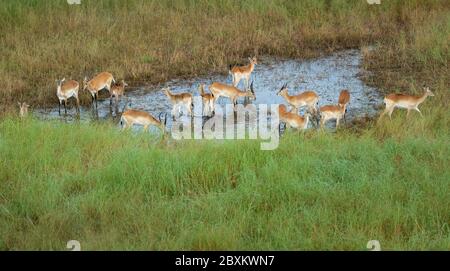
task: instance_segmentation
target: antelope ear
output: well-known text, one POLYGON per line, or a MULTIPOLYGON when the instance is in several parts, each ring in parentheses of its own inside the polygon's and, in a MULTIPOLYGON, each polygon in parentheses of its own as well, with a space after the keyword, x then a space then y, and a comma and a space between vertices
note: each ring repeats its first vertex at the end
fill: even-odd
POLYGON ((64 78, 60 81, 63 82, 65 81, 65 78, 64 78))
POLYGON ((18 106, 21 107, 23 105, 19 102, 18 101, 18 106))

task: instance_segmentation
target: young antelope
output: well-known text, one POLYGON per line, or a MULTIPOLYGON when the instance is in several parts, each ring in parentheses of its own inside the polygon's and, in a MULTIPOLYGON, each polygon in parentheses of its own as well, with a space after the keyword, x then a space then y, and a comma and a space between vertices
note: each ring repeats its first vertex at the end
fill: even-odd
POLYGON ((305 113, 305 116, 303 117, 294 112, 295 113, 287 111, 286 105, 281 104, 283 105, 279 105, 279 118, 281 122, 285 122, 286 123, 286 127, 291 127, 297 129, 303 130, 307 129, 308 123, 309 123, 310 115, 309 113, 305 113))
POLYGON ((287 84, 284 84, 280 90, 277 94, 277 95, 281 96, 285 99, 287 103, 293 107, 296 113, 298 113, 298 109, 306 106, 309 112, 313 114, 315 114, 317 110, 317 106, 319 98, 317 94, 313 91, 306 91, 300 94, 296 95, 289 95, 288 91, 287 84))
POLYGON ((79 91, 79 84, 77 81, 73 80, 65 81, 65 77, 61 80, 56 80, 57 84, 57 93, 56 93, 59 100, 59 114, 61 114, 61 105, 64 100, 64 106, 65 114, 67 114, 67 100, 72 97, 76 98, 77 113, 81 112, 80 111, 79 104, 79 99, 78 95, 79 91))
POLYGON ((121 97, 124 96, 125 87, 129 86, 128 85, 124 80, 120 80, 122 81, 117 84, 115 84, 111 87, 110 96, 110 106, 112 106, 113 98, 114 96, 115 100, 116 106, 119 104, 119 100, 121 100, 121 97))
POLYGON ((242 91, 237 88, 236 87, 217 82, 213 82, 209 87, 210 90, 213 95, 215 100, 217 100, 221 97, 225 97, 230 98, 235 108, 237 103, 237 99, 240 97, 248 97, 251 99, 256 99, 256 98, 253 87, 253 81, 250 86, 250 87, 251 88, 246 91, 242 91))
POLYGON ((167 119, 167 115, 165 116, 164 123, 161 118, 162 112, 158 115, 159 120, 155 119, 152 115, 147 112, 139 110, 129 109, 124 112, 121 117, 120 122, 123 130, 130 128, 134 125, 140 125, 144 126, 144 131, 148 131, 149 126, 151 125, 155 126, 159 128, 164 132, 167 119))
POLYGON ((215 104, 214 101, 214 95, 211 93, 205 93, 204 88, 205 85, 204 84, 200 84, 199 87, 200 94, 202 98, 203 110, 203 115, 209 116, 214 115, 215 104))
POLYGON ((339 125, 340 120, 344 117, 344 116, 346 108, 346 105, 342 105, 338 104, 340 105, 327 105, 320 107, 320 126, 322 129, 325 123, 326 122, 330 120, 336 119, 336 129, 339 125))
POLYGON ((230 65, 229 68, 229 73, 232 77, 233 83, 232 83, 234 87, 238 87, 237 86, 242 79, 245 79, 245 88, 248 89, 249 87, 249 80, 252 72, 253 72, 255 65, 257 65, 257 59, 255 55, 253 58, 248 58, 249 60, 249 64, 244 66, 234 66, 230 65))
POLYGON ((96 109, 98 105, 97 101, 98 97, 98 92, 103 89, 107 89, 111 96, 111 84, 116 82, 112 74, 108 72, 101 72, 89 81, 87 77, 85 77, 83 82, 84 84, 83 90, 88 90, 92 97, 93 106, 94 105, 94 100, 96 109))
POLYGON ((180 110, 182 106, 186 107, 189 114, 190 115, 192 116, 193 103, 192 94, 190 93, 185 93, 175 94, 171 93, 170 89, 168 88, 164 88, 163 90, 166 95, 169 99, 173 106, 172 111, 171 111, 173 119, 175 119, 176 113, 176 109, 180 110))
POLYGON ((424 93, 419 96, 415 96, 404 94, 390 94, 385 97, 384 100, 386 107, 384 111, 381 115, 380 118, 384 116, 387 112, 390 118, 391 118, 392 113, 395 108, 402 108, 407 109, 407 116, 409 116, 411 110, 417 111, 422 117, 422 114, 418 107, 428 96, 435 96, 428 87, 424 89, 424 93))
POLYGON ((345 89, 340 92, 340 93, 338 101, 338 104, 342 106, 345 106, 346 108, 343 118, 344 122, 346 121, 345 116, 347 112, 347 108, 348 104, 350 101, 350 92, 347 90, 345 89))

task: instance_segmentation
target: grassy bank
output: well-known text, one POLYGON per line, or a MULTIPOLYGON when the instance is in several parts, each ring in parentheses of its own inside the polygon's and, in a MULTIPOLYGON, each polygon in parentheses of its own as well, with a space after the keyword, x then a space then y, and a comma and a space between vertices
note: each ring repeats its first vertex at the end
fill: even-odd
POLYGON ((443 131, 432 134, 426 129, 427 118, 406 125, 401 123, 402 116, 382 128, 366 130, 358 136, 342 130, 336 134, 320 133, 312 131, 304 135, 292 134, 285 136, 277 150, 263 152, 256 141, 204 142, 177 142, 173 145, 159 142, 149 135, 121 133, 115 128, 107 125, 75 125, 29 120, 22 122, 9 118, 0 122, 0 249, 47 249, 64 250, 67 240, 78 239, 84 249, 329 249, 365 250, 366 241, 373 239, 381 240, 382 249, 448 249, 450 245, 450 210, 449 185, 450 173, 446 167, 450 164, 448 134, 443 131), (394 137, 379 140, 377 133, 391 133, 395 126, 403 128, 405 134, 400 141, 394 137), (408 136, 414 129, 417 134, 408 136))
MULTIPOLYGON (((371 61, 370 68, 384 70, 392 66, 404 70, 406 63, 408 67, 436 67, 430 74, 438 70, 441 75, 444 66, 448 72, 448 31, 450 6, 446 0, 417 1, 383 1, 382 5, 369 5, 364 0, 306 0, 190 1, 186 0, 160 1, 117 0, 82 1, 82 5, 69 5, 64 1, 21 0, 17 1, 0 0, 0 56, 0 81, 4 83, 0 91, 0 107, 15 106, 17 100, 24 100, 36 106, 48 105, 56 102, 54 79, 64 77, 78 80, 104 70, 111 71, 118 79, 125 78, 135 85, 160 82, 175 77, 186 77, 213 72, 226 72, 229 63, 245 62, 247 57, 253 55, 270 55, 294 57, 311 57, 324 52, 370 44, 382 45, 371 61)), ((386 86, 392 86, 399 79, 384 73, 383 80, 387 80, 386 86)), ((83 101, 89 100, 87 92, 82 94, 83 101)))

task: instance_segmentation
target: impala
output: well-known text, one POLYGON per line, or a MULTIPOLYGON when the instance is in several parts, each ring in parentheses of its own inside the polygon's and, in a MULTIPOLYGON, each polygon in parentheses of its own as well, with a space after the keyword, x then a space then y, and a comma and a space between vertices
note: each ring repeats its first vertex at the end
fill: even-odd
POLYGON ((98 92, 103 89, 107 89, 111 96, 111 84, 116 82, 115 81, 112 74, 108 72, 101 72, 89 81, 87 77, 84 78, 84 90, 88 90, 92 97, 92 99, 93 105, 95 100, 95 106, 97 109, 97 106, 98 92))
POLYGON ((189 115, 193 116, 192 115, 193 102, 192 95, 191 93, 185 93, 175 94, 171 93, 170 89, 168 88, 164 88, 163 90, 166 95, 169 99, 173 106, 172 111, 172 115, 173 119, 175 119, 176 113, 176 109, 180 110, 181 106, 183 106, 187 108, 189 115))
POLYGON ((56 80, 57 84, 57 93, 56 93, 59 100, 59 114, 61 114, 61 105, 64 100, 64 104, 65 114, 67 114, 67 100, 73 96, 76 100, 77 110, 78 114, 80 111, 79 105, 79 99, 78 95, 79 89, 79 84, 77 81, 73 80, 65 81, 65 77, 61 80, 56 80))
POLYGON ((29 105, 25 102, 22 103, 18 102, 19 108, 20 109, 19 114, 21 118, 26 118, 28 114, 28 111, 29 105))
POLYGON ((411 110, 417 111, 422 117, 422 114, 418 107, 428 96, 435 96, 428 87, 424 89, 424 93, 420 96, 415 96, 404 94, 390 94, 385 97, 384 100, 386 107, 384 111, 381 115, 380 118, 388 112, 390 119, 392 113, 395 108, 402 108, 407 109, 407 116, 409 116, 411 110))
POLYGON ((236 87, 242 79, 245 79, 245 88, 248 89, 249 85, 249 81, 251 74, 252 73, 257 62, 256 56, 252 58, 248 58, 249 60, 249 64, 244 66, 234 66, 230 65, 229 68, 229 72, 232 77, 233 82, 233 86, 236 87))
POLYGON ((114 96, 116 105, 117 106, 119 102, 119 98, 120 100, 122 96, 124 96, 125 87, 126 87, 129 85, 123 80, 117 84, 115 84, 111 87, 110 96, 110 106, 112 106, 112 101, 114 96))
POLYGON ((306 91, 300 94, 291 96, 288 92, 287 84, 284 84, 280 90, 277 94, 278 95, 283 97, 295 110, 296 113, 300 107, 307 107, 309 112, 315 114, 317 110, 317 106, 319 98, 317 94, 315 92, 311 91, 306 91))
POLYGON ((213 82, 209 87, 210 90, 213 95, 215 100, 217 100, 221 97, 225 97, 230 98, 235 108, 237 103, 237 99, 240 97, 247 97, 252 99, 256 99, 256 98, 253 87, 253 81, 250 86, 250 87, 251 88, 246 91, 242 91, 235 87, 235 86, 228 85, 221 83, 217 82, 213 82))
POLYGON ((161 112, 158 117, 159 120, 155 119, 152 115, 147 112, 133 109, 129 109, 124 112, 121 117, 120 122, 123 130, 131 127, 134 125, 140 125, 144 126, 144 131, 148 131, 149 126, 151 125, 155 126, 159 128, 164 132, 167 119, 167 115, 166 115, 163 123, 161 116, 163 113, 161 112))
POLYGON ((203 108, 203 114, 209 116, 213 115, 214 113, 214 104, 215 106, 214 99, 214 95, 211 93, 205 93, 204 88, 204 84, 200 84, 199 87, 200 94, 202 98, 203 108))
POLYGON ((345 89, 340 92, 340 93, 338 101, 338 104, 342 106, 346 106, 346 110, 343 117, 343 118, 345 122, 345 116, 347 112, 347 106, 350 101, 350 92, 347 90, 345 89))
POLYGON ((301 116, 296 113, 291 112, 287 111, 287 109, 285 105, 279 105, 279 118, 281 122, 285 122, 287 127, 290 127, 302 130, 308 129, 307 128, 309 122, 310 114, 306 113, 304 117, 301 116))
POLYGON ((346 105, 342 105, 338 104, 340 105, 327 105, 320 107, 320 125, 322 129, 324 125, 328 120, 336 119, 336 129, 339 125, 340 119, 342 119, 344 116, 346 108, 346 105))

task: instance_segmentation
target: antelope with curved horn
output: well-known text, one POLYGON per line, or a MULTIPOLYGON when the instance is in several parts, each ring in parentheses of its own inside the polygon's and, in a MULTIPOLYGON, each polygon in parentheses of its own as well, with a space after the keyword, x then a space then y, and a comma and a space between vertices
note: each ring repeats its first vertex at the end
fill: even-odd
POLYGON ((159 113, 158 120, 148 113, 149 112, 139 110, 129 109, 124 112, 121 117, 120 122, 123 130, 130 128, 134 125, 140 125, 144 126, 144 131, 148 131, 149 126, 152 125, 160 128, 164 133, 167 120, 167 114, 165 114, 164 122, 162 121, 161 116, 163 112, 159 113))
POLYGON ((392 112, 396 108, 400 108, 407 109, 407 116, 409 116, 411 110, 417 111, 422 116, 423 116, 421 112, 417 107, 429 96, 435 96, 428 87, 424 89, 424 93, 420 96, 415 96, 404 94, 390 94, 385 97, 384 100, 386 107, 384 111, 380 116, 380 118, 387 113, 391 119, 392 112))
POLYGON ((113 84, 115 85, 111 86, 110 97, 110 106, 112 106, 113 96, 115 99, 116 107, 119 103, 119 100, 121 100, 121 97, 124 96, 125 87, 129 86, 128 85, 124 80, 120 80, 122 81, 117 84, 113 84))
POLYGON ((64 104, 65 114, 67 114, 67 100, 73 96, 76 100, 77 109, 76 109, 78 114, 80 112, 79 103, 79 99, 78 95, 79 89, 79 84, 78 82, 74 80, 70 80, 66 82, 64 77, 62 80, 56 80, 57 84, 57 93, 56 93, 59 100, 59 114, 61 114, 61 105, 64 100, 64 104))
POLYGON ((237 103, 237 99, 240 97, 247 97, 252 99, 256 99, 256 98, 253 87, 253 82, 251 83, 250 88, 245 91, 242 91, 237 88, 236 87, 217 82, 213 82, 209 87, 210 90, 213 95, 215 100, 217 100, 221 97, 226 97, 230 99, 235 107, 237 103))
POLYGON ((342 106, 345 106, 346 108, 343 118, 344 122, 346 121, 345 116, 347 112, 347 108, 348 104, 350 101, 350 92, 346 89, 345 89, 340 92, 340 93, 338 101, 338 104, 342 106))
POLYGON ((19 115, 21 119, 22 117, 22 119, 27 117, 28 113, 28 108, 31 106, 29 105, 25 102, 22 103, 18 102, 19 110, 19 115))
POLYGON ((340 120, 344 117, 344 116, 346 109, 346 105, 343 105, 340 104, 336 105, 327 105, 320 107, 320 127, 323 128, 324 124, 328 121, 334 119, 336 119, 336 129, 339 125, 340 120))
POLYGON ((291 112, 287 111, 287 110, 286 106, 282 104, 283 105, 279 105, 279 110, 278 108, 279 114, 279 118, 281 122, 285 122, 287 127, 291 127, 297 129, 303 130, 307 129, 310 117, 310 113, 306 112, 304 117, 301 116, 296 113, 291 112))
POLYGON ((175 119, 176 113, 176 109, 180 110, 182 106, 186 107, 190 116, 192 116, 193 103, 192 94, 190 93, 183 93, 175 94, 171 92, 169 88, 164 88, 163 90, 166 95, 169 99, 173 106, 172 111, 172 115, 173 119, 175 119))
POLYGON ((215 98, 213 94, 211 93, 205 93, 204 88, 205 85, 204 84, 200 84, 199 87, 200 94, 202 98, 203 110, 203 114, 209 116, 214 115, 215 103, 215 98))
POLYGON ((287 102, 287 103, 293 107, 296 113, 297 113, 299 108, 302 107, 307 107, 309 112, 315 114, 317 110, 317 106, 319 98, 317 94, 313 91, 306 91, 300 94, 296 95, 289 95, 287 86, 286 82, 278 92, 277 94, 278 96, 282 96, 287 102))
POLYGON ((257 65, 257 59, 255 55, 253 58, 248 58, 249 62, 249 64, 244 66, 234 66, 230 65, 229 68, 229 74, 232 76, 233 86, 236 87, 242 79, 245 79, 245 88, 248 89, 249 87, 249 80, 252 72, 253 72, 255 65, 257 65))
POLYGON ((103 89, 107 89, 111 96, 111 84, 116 82, 112 74, 108 72, 102 72, 93 77, 89 82, 87 77, 84 78, 84 86, 83 90, 88 90, 92 97, 92 99, 93 105, 95 100, 95 107, 97 108, 98 104, 97 102, 98 96, 98 92, 103 89))

